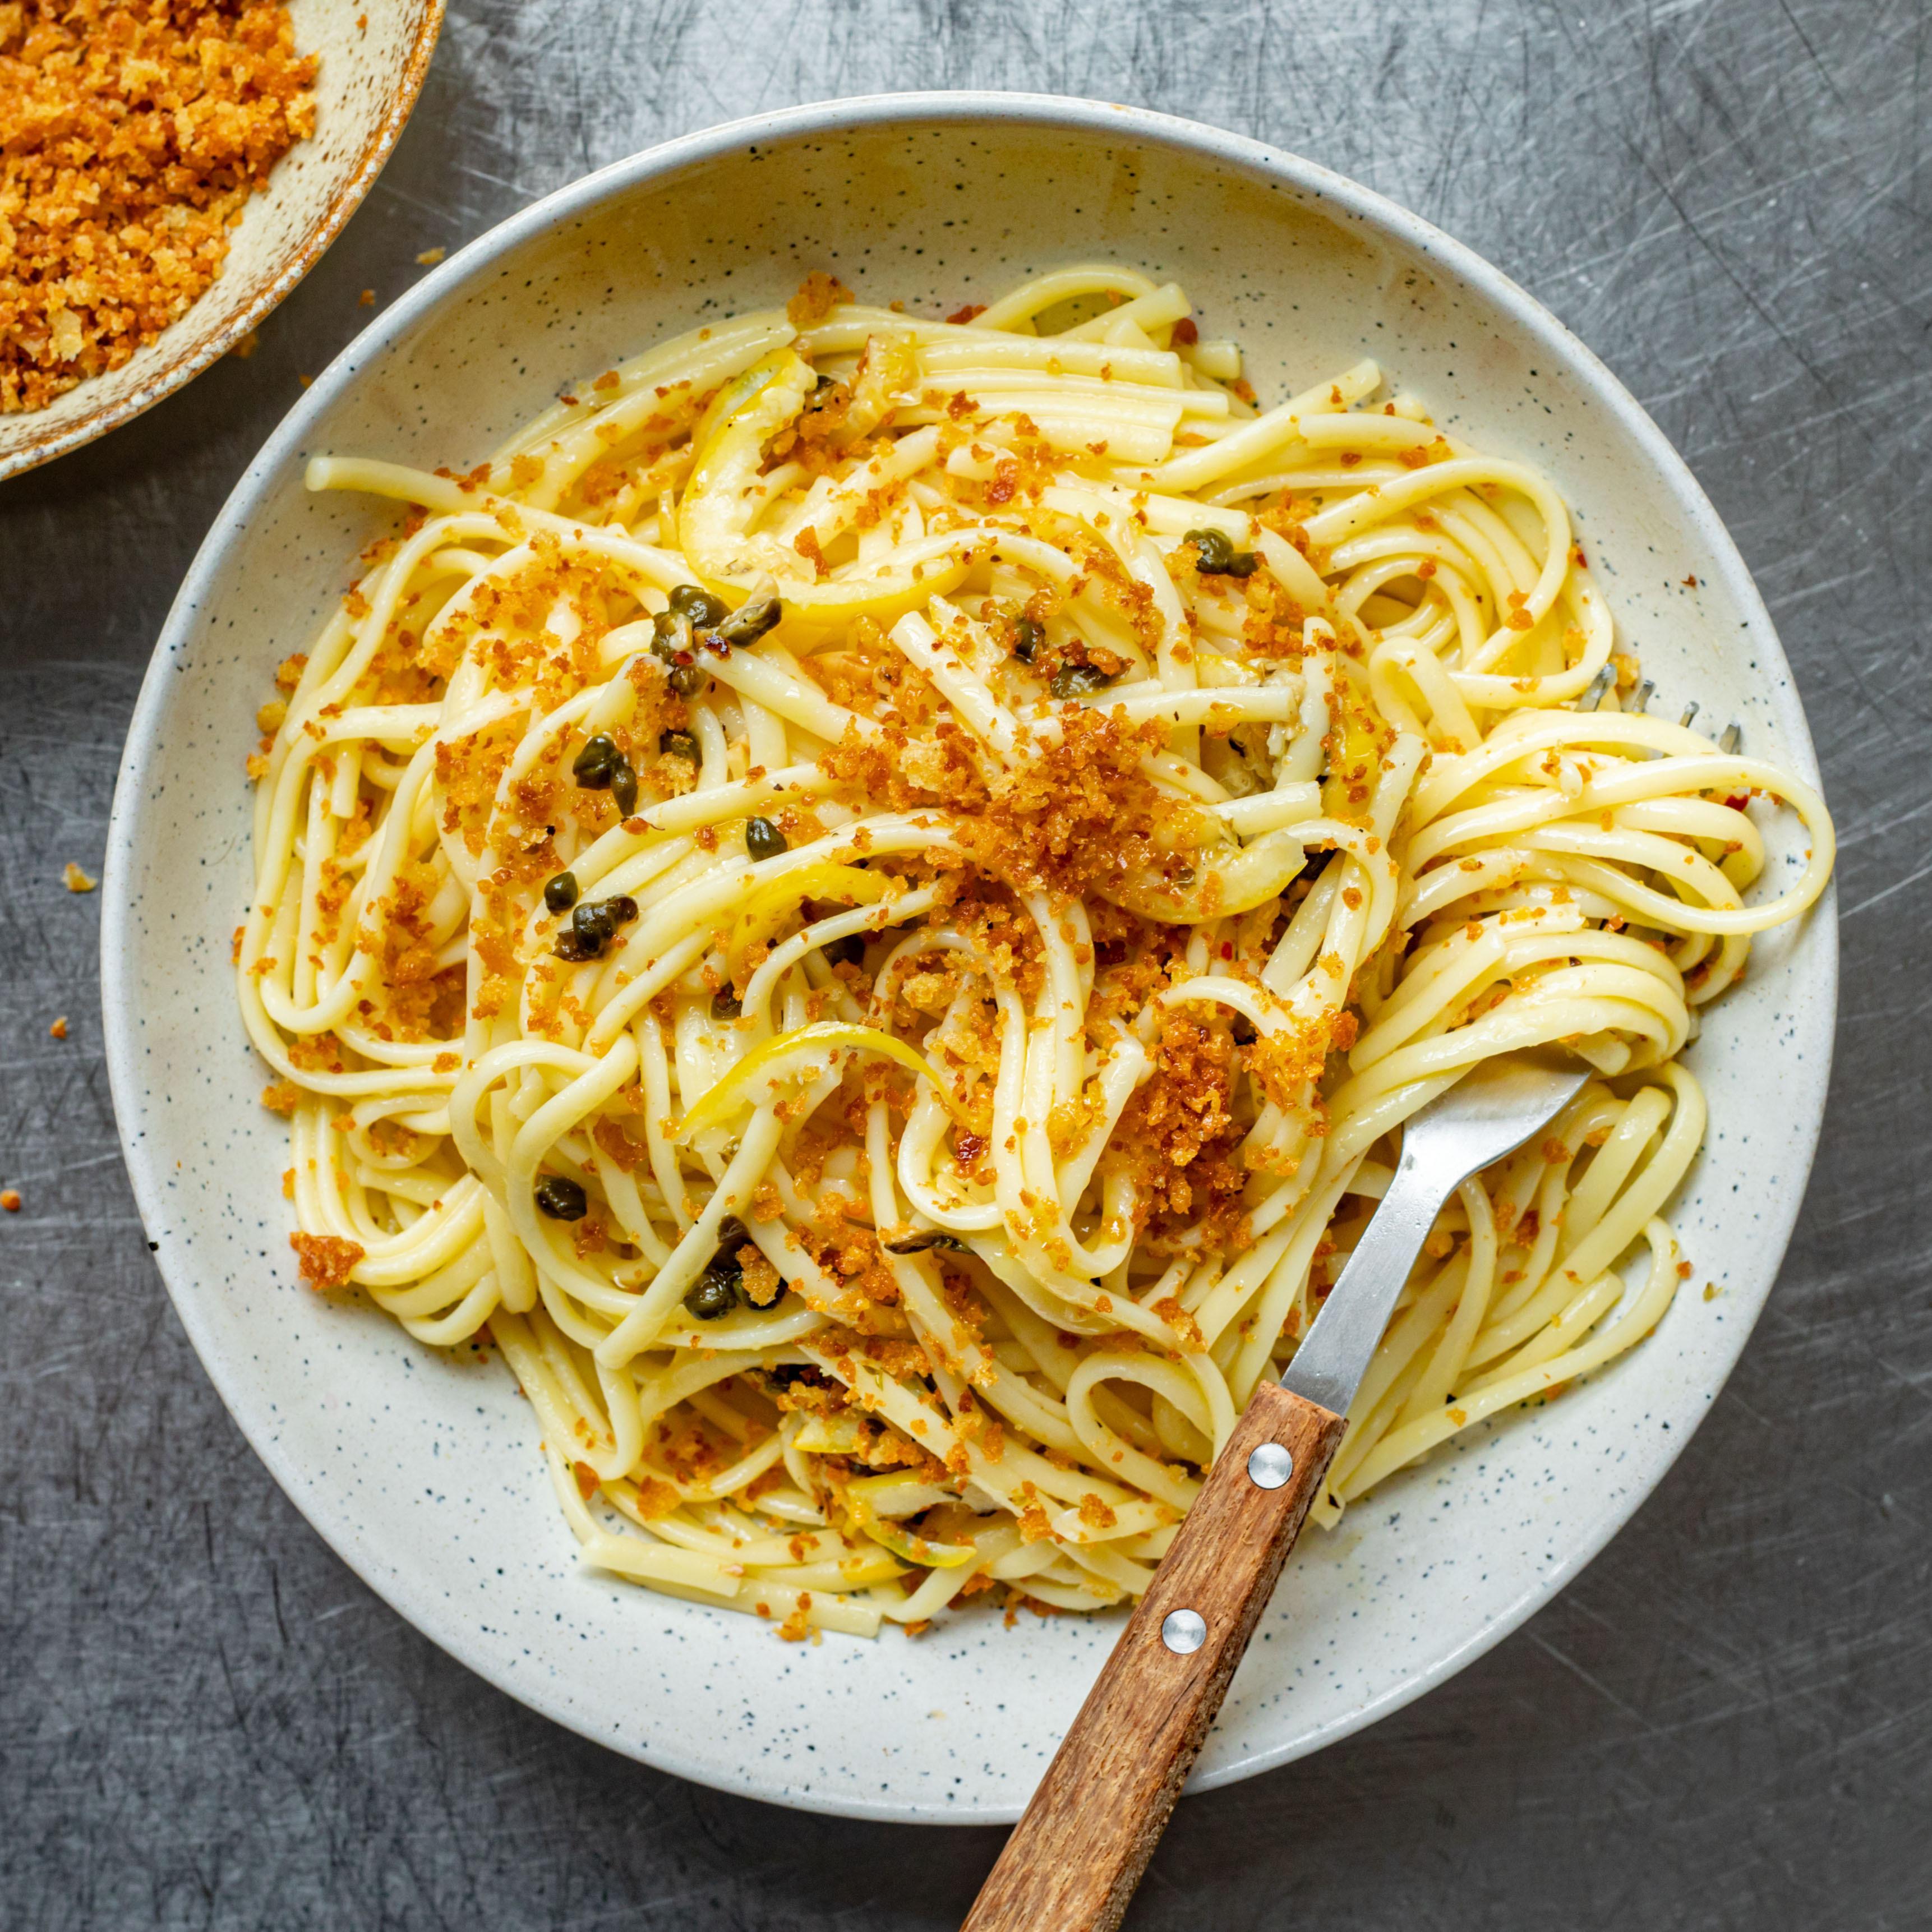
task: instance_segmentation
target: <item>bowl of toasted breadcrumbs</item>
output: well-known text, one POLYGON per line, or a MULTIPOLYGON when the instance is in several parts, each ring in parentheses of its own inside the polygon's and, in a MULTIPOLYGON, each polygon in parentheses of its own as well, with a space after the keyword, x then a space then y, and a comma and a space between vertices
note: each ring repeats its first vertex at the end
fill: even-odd
POLYGON ((230 350, 247 353, 255 326, 316 262, 373 183, 415 104, 441 22, 440 0, 0 0, 0 478, 36 465, 104 434, 172 392, 230 350))

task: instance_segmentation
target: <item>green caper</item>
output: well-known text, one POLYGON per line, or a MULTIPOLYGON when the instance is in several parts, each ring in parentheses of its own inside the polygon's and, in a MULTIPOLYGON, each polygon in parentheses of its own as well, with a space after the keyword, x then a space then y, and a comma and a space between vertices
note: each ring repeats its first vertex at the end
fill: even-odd
POLYGON ((652 620, 652 653, 668 664, 676 661, 680 656, 688 656, 692 644, 692 627, 688 615, 671 609, 658 614, 652 620))
POLYGON ((770 819, 760 816, 752 818, 747 823, 745 836, 746 851, 755 862, 779 856, 788 849, 788 842, 782 832, 770 819))
POLYGON ((695 736, 688 732, 671 729, 660 734, 659 753, 687 760, 694 765, 700 761, 700 749, 695 736))
POLYGON ((938 1230, 920 1230, 899 1239, 880 1244, 885 1252, 897 1256, 910 1255, 937 1250, 964 1252, 964 1244, 952 1234, 938 1230))
POLYGON ((590 737, 572 763, 572 772, 578 785, 588 789, 606 789, 610 785, 614 767, 620 756, 613 740, 608 734, 598 734, 590 737))
POLYGON ((741 648, 752 646, 778 625, 783 615, 782 603, 776 596, 747 602, 715 626, 712 634, 730 646, 741 648))
POLYGON ((1252 574, 1258 562, 1254 552, 1235 552, 1230 538, 1222 530, 1198 528, 1186 532, 1183 541, 1194 546, 1197 556, 1197 569, 1202 574, 1224 574, 1244 578, 1252 574))
POLYGON ((1043 628, 1030 617, 1022 616, 1014 620, 1012 628, 1012 656, 1020 662, 1030 664, 1033 662, 1036 651, 1045 640, 1043 628))
POLYGON ((700 1322, 717 1322, 719 1316, 728 1316, 738 1304, 738 1298, 744 1291, 744 1270, 735 1258, 718 1252, 685 1294, 684 1305, 700 1322))
POLYGON ((544 1174, 537 1181, 533 1192, 536 1206, 547 1217, 572 1222, 584 1219, 588 1210, 587 1197, 583 1186, 573 1180, 557 1174, 544 1174))
POLYGON ((1106 687, 1112 681, 1109 674, 1090 664, 1068 664, 1054 672, 1049 685, 1054 698, 1065 699, 1091 694, 1106 687))
POLYGON ((694 696, 703 687, 706 675, 694 660, 692 619, 688 612, 674 608, 660 614, 653 620, 651 652, 666 665, 668 685, 680 696, 694 696))
POLYGON ((717 1018, 736 1018, 742 1012, 742 1004, 738 997, 726 987, 713 995, 710 1008, 712 1016, 717 1018))
POLYGON ((729 1312, 742 1297, 743 1269, 737 1253, 747 1239, 742 1223, 735 1216, 727 1216, 719 1223, 718 1249, 685 1298, 686 1308, 698 1320, 715 1320, 729 1312))
POLYGON ((638 795, 638 781, 628 760, 620 753, 614 758, 610 768, 610 787, 614 799, 622 815, 628 818, 635 808, 638 795))
POLYGON ((559 936, 554 950, 557 956, 574 963, 598 957, 620 927, 637 919, 638 910, 636 901, 627 895, 620 895, 603 901, 580 903, 574 910, 570 928, 559 936))
POLYGON ((736 1283, 708 1268, 688 1291, 684 1298, 685 1308, 697 1321, 716 1321, 731 1312, 739 1297, 736 1283))
POLYGON ((716 627, 728 615, 727 608, 720 598, 697 585, 687 584, 676 586, 668 594, 670 609, 685 616, 694 629, 707 629, 716 627))
POLYGON ((546 907, 551 913, 560 914, 570 909, 578 901, 579 890, 572 873, 566 870, 554 876, 546 883, 543 895, 546 907))

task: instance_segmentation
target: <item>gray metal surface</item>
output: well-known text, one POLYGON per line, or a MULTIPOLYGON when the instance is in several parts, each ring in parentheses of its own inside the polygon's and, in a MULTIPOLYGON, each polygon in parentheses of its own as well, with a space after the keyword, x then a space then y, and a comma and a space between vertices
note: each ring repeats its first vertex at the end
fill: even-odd
POLYGON ((1691 460, 1759 576, 1798 672, 1841 829, 1845 997, 1826 1146, 1782 1282, 1732 1383, 1661 1490, 1578 1583, 1448 1687, 1324 1755, 1182 1806, 1129 1919, 1132 1928, 1738 1928, 1738 1932, 1904 1932, 1932 1923, 1932 1209, 1927 950, 1932 922, 1932 721, 1925 633, 1932 531, 1932 122, 1927 6, 1761 0, 1332 4, 657 0, 457 0, 422 104, 382 182, 246 363, 229 360, 128 429, 0 490, 0 1183, 26 1197, 0 1234, 0 1922, 10 1928, 647 1928, 799 1932, 956 1925, 998 1847, 997 1832, 902 1830, 784 1813, 676 1783, 567 1735, 479 1684, 380 1605, 296 1516, 225 1418, 172 1318, 130 1210, 98 1054, 97 900, 62 890, 64 859, 98 868, 116 754, 144 662, 176 585, 227 488, 312 371, 418 271, 417 251, 464 240, 540 192, 641 145, 758 107, 890 87, 982 84, 1084 93, 1169 109, 1282 142, 1363 180, 1445 226, 1542 297, 1606 357, 1691 460))

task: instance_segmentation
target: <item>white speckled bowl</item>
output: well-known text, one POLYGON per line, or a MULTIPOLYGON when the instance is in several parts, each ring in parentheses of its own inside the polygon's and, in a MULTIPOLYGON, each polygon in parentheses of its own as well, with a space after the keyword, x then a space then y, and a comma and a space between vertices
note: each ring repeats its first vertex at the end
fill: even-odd
POLYGON ((0 479, 45 462, 117 428, 185 384, 233 346, 289 294, 320 259, 376 180, 406 122, 425 76, 443 16, 444 0, 288 0, 298 51, 320 55, 316 133, 292 148, 273 170, 266 188, 248 201, 220 275, 182 317, 120 367, 84 382, 38 411, 0 416, 0 479))
MULTIPOLYGON (((113 1094, 140 1207, 183 1322, 241 1427, 320 1532, 399 1611, 495 1684, 586 1735, 681 1774, 776 1802, 883 1819, 994 1821, 1016 1816, 1116 1633, 1117 1621, 963 1616, 924 1639, 784 1646, 754 1623, 582 1571, 540 1466, 530 1415, 500 1366, 466 1366, 413 1345, 383 1316, 326 1302, 298 1285, 286 1240, 284 1124, 256 1104, 265 1074, 244 1046, 230 982, 229 938, 248 892, 249 797, 242 768, 274 662, 305 644, 383 514, 362 500, 304 494, 302 460, 323 450, 467 466, 563 386, 698 318, 783 301, 809 268, 834 268, 868 298, 952 309, 1045 266, 1105 253, 1184 280, 1212 331, 1240 338, 1264 398, 1374 353, 1476 441, 1545 466, 1576 509, 1594 562, 1671 716, 1690 697, 1816 782, 1807 728, 1772 625, 1734 548, 1685 466, 1608 371, 1522 290, 1428 225, 1306 160, 1181 121, 1078 100, 958 93, 833 103, 739 123, 637 156, 552 196, 472 244, 380 317, 310 389, 237 487, 181 591, 142 692, 120 778, 108 850, 103 988, 113 1094)), ((1200 1762, 1199 1784, 1238 1779, 1341 1737, 1440 1682, 1512 1630, 1590 1559, 1656 1484, 1699 1423, 1736 1358, 1774 1277, 1804 1188, 1826 1090, 1835 989, 1835 924, 1828 900, 1804 925, 1766 943, 1690 1056, 1712 1103, 1710 1143, 1674 1213, 1700 1283, 1642 1348, 1550 1408, 1518 1414, 1386 1487, 1294 1561, 1200 1762)))

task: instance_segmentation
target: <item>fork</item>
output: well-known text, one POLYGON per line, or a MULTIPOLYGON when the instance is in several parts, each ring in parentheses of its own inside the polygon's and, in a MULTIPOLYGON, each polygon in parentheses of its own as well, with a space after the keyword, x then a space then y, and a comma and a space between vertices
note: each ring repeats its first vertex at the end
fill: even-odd
POLYGON ((1590 1069, 1558 1048, 1538 1048, 1483 1061, 1408 1120, 1393 1181, 1282 1380, 1258 1386, 967 1918, 962 1932, 1112 1932, 1125 1911, 1341 1440, 1348 1408, 1441 1206, 1463 1179, 1518 1148, 1554 1119, 1582 1088, 1590 1069))

